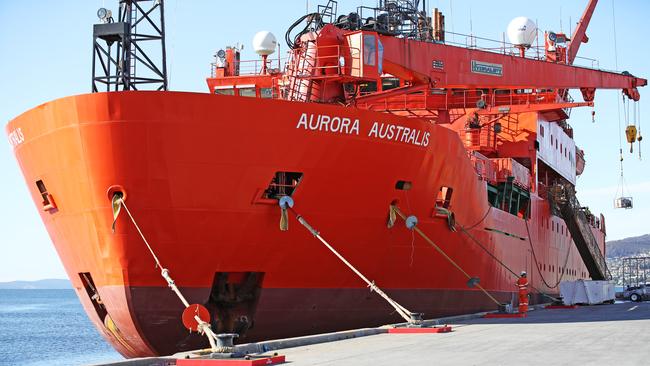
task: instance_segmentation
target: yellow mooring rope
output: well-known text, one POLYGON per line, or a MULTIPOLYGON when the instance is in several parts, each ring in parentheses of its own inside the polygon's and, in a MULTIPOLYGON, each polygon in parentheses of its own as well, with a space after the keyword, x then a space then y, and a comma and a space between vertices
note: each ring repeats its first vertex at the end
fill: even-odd
POLYGON ((283 211, 289 210, 294 213, 298 222, 303 226, 340 260, 342 262, 360 278, 365 282, 370 289, 378 294, 392 306, 399 315, 409 323, 415 325, 421 324, 421 314, 411 312, 403 306, 383 292, 373 281, 371 281, 358 270, 344 257, 335 249, 321 236, 319 232, 310 225, 303 216, 294 211, 291 207, 293 205, 293 201, 289 200, 285 201, 280 201, 280 206, 283 211))
MULTIPOLYGON (((464 270, 424 233, 414 224, 410 229, 414 230, 420 236, 430 245, 437 251, 450 263, 465 276, 470 280, 474 279, 464 270)), ((503 304, 495 298, 477 282, 473 284, 478 288, 495 303, 500 306, 503 304)), ((406 222, 407 218, 405 214, 395 205, 391 205, 390 210, 394 212, 401 218, 406 222)))
MULTIPOLYGON (((114 231, 116 221, 120 211, 120 207, 123 207, 152 256, 156 264, 156 267, 161 269, 161 275, 166 281, 171 290, 175 293, 186 308, 191 306, 182 294, 169 274, 169 270, 162 266, 160 261, 153 250, 130 211, 125 203, 122 195, 117 193, 113 195, 112 202, 114 222, 113 223, 113 229, 114 231)), ((218 352, 219 348, 216 341, 216 336, 211 329, 210 324, 202 320, 198 315, 194 315, 194 319, 197 321, 199 333, 203 334, 207 337, 213 352, 218 352)))

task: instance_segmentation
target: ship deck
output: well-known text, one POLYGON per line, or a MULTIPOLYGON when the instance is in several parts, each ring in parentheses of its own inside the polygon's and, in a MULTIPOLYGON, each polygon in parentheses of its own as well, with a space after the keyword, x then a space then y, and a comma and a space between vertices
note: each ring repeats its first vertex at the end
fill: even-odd
MULTIPOLYGON (((482 319, 482 313, 437 320, 442 324, 452 324, 452 333, 432 334, 387 334, 388 327, 361 329, 328 334, 271 341, 239 346, 241 350, 252 352, 265 349, 268 356, 276 352, 286 356, 287 363, 293 366, 308 365, 386 365, 409 364, 465 365, 572 364, 646 364, 650 354, 645 350, 650 339, 650 303, 619 302, 612 305, 585 306, 574 309, 537 309, 530 312, 526 318, 504 319, 482 319)), ((187 352, 170 357, 136 359, 108 364, 102 366, 173 365, 176 359, 185 358, 187 352)))

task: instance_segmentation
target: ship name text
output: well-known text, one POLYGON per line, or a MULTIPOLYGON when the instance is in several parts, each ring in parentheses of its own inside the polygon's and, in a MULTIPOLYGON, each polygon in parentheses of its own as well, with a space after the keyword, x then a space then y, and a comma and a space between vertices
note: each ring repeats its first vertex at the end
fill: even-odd
POLYGON ((503 74, 503 65, 501 64, 491 63, 480 61, 475 60, 471 60, 471 72, 486 75, 497 76, 501 77, 503 74))
POLYGON ((321 114, 316 114, 302 113, 296 126, 297 129, 352 135, 363 135, 373 138, 410 144, 417 146, 427 147, 429 144, 430 132, 415 128, 408 127, 390 123, 374 122, 367 128, 366 124, 362 123, 359 119, 321 114))
POLYGON ((10 144, 14 147, 24 142, 24 136, 22 132, 21 128, 14 128, 8 135, 8 139, 10 144))

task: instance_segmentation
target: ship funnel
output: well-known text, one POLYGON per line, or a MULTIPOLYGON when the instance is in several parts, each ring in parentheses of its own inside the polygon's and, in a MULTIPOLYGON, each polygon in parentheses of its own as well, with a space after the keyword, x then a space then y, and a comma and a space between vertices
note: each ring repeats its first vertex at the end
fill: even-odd
POLYGON ((507 28, 507 33, 510 43, 516 47, 521 49, 530 47, 537 36, 537 26, 532 20, 526 17, 517 17, 510 22, 507 28))
POLYGON ((271 32, 267 31, 261 31, 256 33, 254 37, 252 42, 254 51, 261 56, 267 56, 274 53, 277 47, 277 40, 275 36, 271 32))

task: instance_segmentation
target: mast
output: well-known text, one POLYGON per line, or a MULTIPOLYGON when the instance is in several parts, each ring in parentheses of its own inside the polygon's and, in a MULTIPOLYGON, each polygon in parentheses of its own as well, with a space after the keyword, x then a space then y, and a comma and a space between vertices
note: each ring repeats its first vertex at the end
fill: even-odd
POLYGON ((138 90, 145 88, 156 90, 167 90, 167 74, 165 45, 164 0, 119 0, 119 7, 117 19, 113 19, 112 12, 104 8, 100 8, 97 13, 101 23, 93 25, 92 92, 97 92, 105 86, 105 91, 138 90), (146 10, 144 4, 150 5, 146 10))

